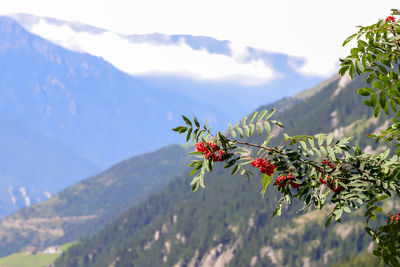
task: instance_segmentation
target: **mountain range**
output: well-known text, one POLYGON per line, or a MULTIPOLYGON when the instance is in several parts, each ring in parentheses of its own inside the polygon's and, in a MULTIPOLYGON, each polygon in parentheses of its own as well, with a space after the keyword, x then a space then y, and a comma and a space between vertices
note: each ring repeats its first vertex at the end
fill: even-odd
POLYGON ((166 90, 161 90, 120 71, 104 60, 85 53, 72 52, 28 32, 11 18, 0 17, 0 118, 3 129, 0 134, 1 139, 0 166, 0 216, 4 216, 20 208, 45 199, 57 192, 124 159, 178 141, 170 131, 175 124, 176 117, 185 110, 207 117, 218 125, 222 121, 226 120, 227 116, 215 110, 212 106, 166 90))
MULTIPOLYGON (((218 169, 206 178, 207 189, 191 194, 189 184, 190 179, 185 169, 190 160, 185 154, 189 151, 175 145, 116 165, 107 171, 67 189, 45 202, 23 210, 1 221, 0 226, 1 254, 5 255, 23 249, 26 245, 44 246, 81 239, 81 243, 67 251, 57 262, 57 266, 127 266, 131 264, 143 266, 211 266, 218 264, 265 266, 272 264, 280 266, 291 266, 300 265, 319 266, 340 260, 366 250, 371 243, 363 231, 359 213, 345 219, 344 223, 324 229, 323 224, 324 213, 313 213, 302 216, 296 214, 299 203, 286 208, 285 215, 273 219, 269 218, 278 195, 271 189, 264 199, 259 194, 261 186, 257 176, 249 180, 238 176, 230 177, 223 169, 218 169), (129 194, 140 180, 146 181, 148 190, 138 189, 135 194, 139 196, 132 201, 133 195, 129 194), (168 166, 170 175, 164 170, 162 166, 168 166), (88 236, 99 229, 98 233, 88 236), (169 163, 161 164, 166 159, 169 163)), ((275 119, 285 122, 285 131, 289 134, 311 134, 319 132, 334 132, 337 138, 344 135, 355 135, 355 142, 370 151, 378 151, 383 148, 369 142, 364 133, 373 131, 385 124, 386 118, 373 119, 371 113, 354 93, 354 89, 363 85, 362 80, 349 81, 349 77, 333 77, 323 83, 297 95, 260 108, 261 109, 275 107, 279 110, 275 119)), ((263 138, 257 137, 250 141, 260 142, 263 138)), ((282 132, 277 137, 272 140, 277 143, 282 132)))

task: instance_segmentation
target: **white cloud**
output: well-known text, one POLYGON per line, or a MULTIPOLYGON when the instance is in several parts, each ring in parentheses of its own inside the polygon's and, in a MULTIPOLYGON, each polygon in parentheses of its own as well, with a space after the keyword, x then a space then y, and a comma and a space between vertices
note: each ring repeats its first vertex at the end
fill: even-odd
POLYGON ((126 34, 135 34, 157 32, 167 34, 186 34, 210 36, 220 40, 225 40, 251 47, 268 51, 279 52, 305 59, 305 65, 296 69, 301 73, 309 75, 314 74, 324 76, 330 75, 336 71, 337 65, 337 58, 346 54, 347 49, 340 48, 342 41, 356 30, 355 26, 373 23, 378 18, 383 18, 389 14, 391 8, 398 8, 398 0, 387 0, 378 2, 374 0, 305 0, 301 1, 295 0, 278 1, 264 0, 204 0, 200 1, 190 0, 155 0, 137 1, 115 0, 111 1, 93 0, 62 0, 58 1, 50 0, 9 0, 2 4, 0 13, 15 12, 23 12, 69 20, 74 20, 126 34))
POLYGON ((177 44, 133 43, 124 38, 120 35, 109 31, 99 34, 93 34, 85 32, 75 32, 67 25, 59 26, 47 23, 43 18, 39 23, 31 26, 30 31, 65 47, 76 51, 85 52, 102 57, 123 71, 135 75, 148 75, 152 74, 163 75, 181 75, 190 77, 201 80, 231 80, 242 84, 251 85, 263 84, 279 76, 273 69, 260 60, 245 61, 243 60, 247 55, 247 48, 243 47, 232 50, 233 56, 211 53, 205 50, 195 50, 182 40, 177 44))

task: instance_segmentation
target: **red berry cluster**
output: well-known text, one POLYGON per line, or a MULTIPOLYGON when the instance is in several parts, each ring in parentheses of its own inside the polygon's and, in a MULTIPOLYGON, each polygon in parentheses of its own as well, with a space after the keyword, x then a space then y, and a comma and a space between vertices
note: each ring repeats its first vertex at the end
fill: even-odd
POLYGON ((388 16, 385 20, 385 22, 393 22, 391 23, 395 22, 395 17, 393 16, 388 16))
POLYGON ((385 222, 390 223, 398 222, 400 218, 400 213, 398 212, 396 217, 392 214, 389 213, 389 219, 385 222))
POLYGON ((340 192, 342 189, 342 188, 339 184, 335 189, 335 179, 332 178, 332 179, 331 183, 328 184, 327 180, 329 180, 331 176, 329 175, 328 174, 328 179, 326 180, 323 179, 323 176, 320 177, 319 180, 321 183, 328 185, 328 186, 332 191, 336 192, 340 192))
POLYGON ((292 176, 292 174, 287 175, 289 176, 278 176, 277 181, 276 179, 276 184, 281 187, 285 187, 289 181, 292 188, 298 189, 301 185, 301 184, 294 183, 292 180, 296 179, 292 176))
POLYGON ((216 144, 211 142, 207 142, 207 145, 211 148, 211 152, 210 149, 201 141, 195 144, 197 151, 202 152, 206 158, 207 159, 212 158, 212 159, 214 162, 223 161, 225 160, 225 156, 226 154, 223 150, 219 149, 218 148, 216 144))
MULTIPOLYGON (((330 180, 331 177, 332 176, 328 174, 328 177, 326 181, 324 178, 323 178, 325 174, 325 166, 329 166, 331 169, 331 171, 334 171, 336 168, 336 166, 332 164, 332 162, 326 159, 321 161, 324 168, 324 170, 321 170, 322 175, 321 176, 319 179, 320 182, 327 185, 332 191, 337 192, 341 191, 342 189, 342 188, 339 184, 335 189, 335 179, 331 179, 332 180, 328 185, 328 180, 330 180)), ((315 170, 318 171, 318 169, 315 170)))
POLYGON ((336 166, 331 163, 333 162, 326 160, 328 159, 325 159, 321 161, 322 165, 327 166, 329 166, 332 170, 333 172, 336 168, 336 166))
POLYGON ((266 160, 262 158, 257 158, 259 159, 254 159, 251 163, 252 166, 258 168, 259 168, 261 173, 265 173, 270 176, 271 175, 273 174, 276 167, 276 166, 270 163, 271 162, 266 162, 266 160))

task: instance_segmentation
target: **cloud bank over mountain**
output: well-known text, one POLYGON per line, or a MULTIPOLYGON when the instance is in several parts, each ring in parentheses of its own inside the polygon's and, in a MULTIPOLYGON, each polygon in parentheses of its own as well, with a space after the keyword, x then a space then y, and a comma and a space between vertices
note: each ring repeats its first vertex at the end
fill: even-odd
POLYGON ((244 85, 256 85, 265 84, 281 75, 264 60, 260 58, 251 58, 247 47, 230 42, 226 45, 231 53, 225 54, 210 52, 204 47, 196 49, 189 45, 184 36, 172 42, 170 37, 165 35, 158 39, 152 38, 133 39, 128 36, 105 30, 95 31, 88 27, 79 27, 45 18, 32 18, 28 20, 21 15, 14 17, 31 32, 73 51, 84 52, 101 57, 109 62, 122 71, 136 76, 151 75, 176 75, 192 78, 196 80, 225 81, 232 81, 244 85))

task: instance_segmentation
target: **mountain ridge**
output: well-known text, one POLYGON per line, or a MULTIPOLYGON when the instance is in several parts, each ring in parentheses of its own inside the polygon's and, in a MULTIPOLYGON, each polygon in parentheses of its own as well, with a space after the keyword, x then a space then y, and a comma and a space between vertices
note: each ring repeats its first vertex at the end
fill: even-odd
MULTIPOLYGON (((214 166, 215 171, 204 178, 208 188, 192 194, 186 189, 189 179, 187 172, 182 173, 177 180, 171 181, 167 188, 136 207, 132 208, 95 234, 73 247, 61 256, 56 264, 60 266, 154 266, 213 266, 217 264, 235 266, 324 266, 366 250, 372 241, 362 228, 362 210, 344 218, 342 224, 332 224, 328 229, 324 228, 324 212, 313 212, 300 216, 296 212, 302 205, 297 201, 291 206, 286 206, 281 217, 269 219, 279 195, 271 187, 263 199, 259 195, 261 185, 257 176, 249 180, 238 176, 231 176, 219 166, 214 166)), ((378 149, 377 145, 371 142, 359 129, 372 132, 385 122, 386 118, 382 117, 370 124, 365 118, 373 117, 372 113, 354 93, 354 89, 363 85, 361 78, 350 82, 335 77, 320 90, 312 90, 313 94, 291 103, 290 107, 278 112, 274 118, 285 123, 285 131, 289 134, 314 134, 320 132, 331 132, 343 128, 342 134, 355 133, 355 141, 362 147, 370 145, 372 149, 378 149), (335 110, 337 123, 332 125, 335 110), (360 121, 360 125, 353 122, 360 121)), ((262 142, 262 137, 257 136, 248 141, 258 143, 262 142)), ((290 103, 287 98, 276 106, 290 103)), ((278 142, 277 138, 272 138, 271 145, 278 142)), ((268 105, 258 108, 263 109, 273 105, 268 105)), ((275 130, 277 136, 283 133, 275 130)))

